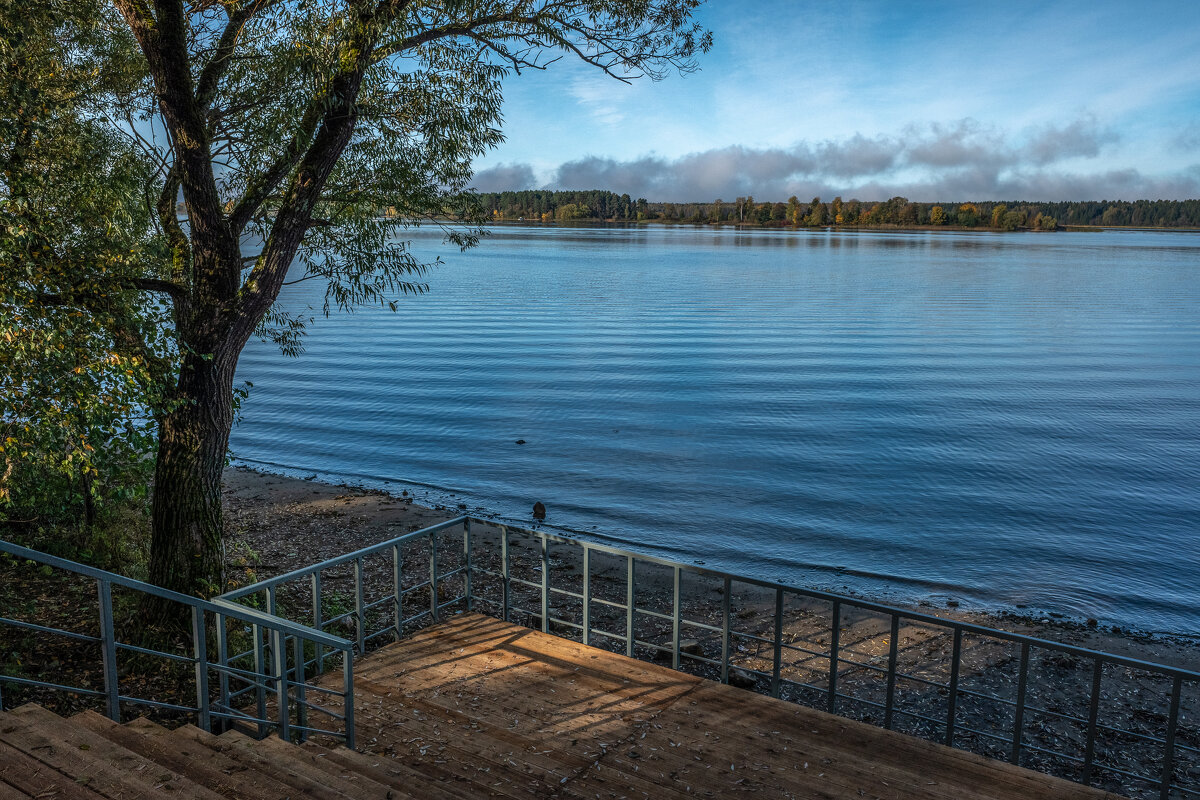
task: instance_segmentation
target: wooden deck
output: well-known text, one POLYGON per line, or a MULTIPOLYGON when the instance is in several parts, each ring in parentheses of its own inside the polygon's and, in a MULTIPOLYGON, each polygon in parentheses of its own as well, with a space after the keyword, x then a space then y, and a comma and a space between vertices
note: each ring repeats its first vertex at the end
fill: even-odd
POLYGON ((625 798, 729 797, 940 800, 1096 799, 1116 796, 999 762, 708 681, 478 615, 464 615, 373 653, 355 666, 358 749, 385 757, 379 763, 407 781, 424 780, 420 795, 429 798, 507 797, 625 798))

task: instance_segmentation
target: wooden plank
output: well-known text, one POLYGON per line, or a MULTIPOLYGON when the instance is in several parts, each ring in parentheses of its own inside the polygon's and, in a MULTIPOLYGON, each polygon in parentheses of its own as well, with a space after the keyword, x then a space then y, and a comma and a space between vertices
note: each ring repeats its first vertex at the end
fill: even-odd
POLYGON ((69 723, 51 712, 29 703, 0 716, 0 740, 110 800, 129 800, 136 798, 188 797, 198 800, 221 800, 219 795, 195 784, 182 776, 69 723))
POLYGON ((349 798, 357 800, 394 800, 399 797, 411 796, 362 774, 350 772, 321 758, 311 751, 282 740, 275 736, 269 736, 261 740, 243 738, 244 745, 272 763, 287 763, 292 769, 303 769, 306 775, 310 775, 349 798))
POLYGON ((465 790, 462 782, 449 783, 431 774, 428 770, 420 771, 414 770, 396 760, 359 752, 338 746, 327 748, 307 741, 301 746, 319 757, 350 771, 369 777, 382 784, 405 790, 420 800, 464 800, 478 796, 478 791, 473 787, 465 790))
POLYGON ((338 800, 346 796, 340 791, 331 787, 328 783, 310 775, 310 771, 296 762, 286 759, 269 759, 243 745, 248 738, 234 732, 230 732, 217 736, 192 726, 186 726, 173 732, 177 738, 209 748, 247 769, 268 776, 273 780, 300 791, 316 800, 338 800))
MULTIPOLYGON (((5 743, 0 742, 0 781, 30 796, 50 791, 54 800, 99 800, 102 796, 5 743)), ((4 726, 1 716, 0 718, 0 727, 4 726)))
POLYGON ((207 746, 180 736, 144 718, 136 719, 122 725, 94 712, 89 711, 71 716, 70 721, 94 732, 169 769, 177 772, 227 798, 254 800, 261 798, 287 798, 295 789, 258 771, 252 770, 207 746))

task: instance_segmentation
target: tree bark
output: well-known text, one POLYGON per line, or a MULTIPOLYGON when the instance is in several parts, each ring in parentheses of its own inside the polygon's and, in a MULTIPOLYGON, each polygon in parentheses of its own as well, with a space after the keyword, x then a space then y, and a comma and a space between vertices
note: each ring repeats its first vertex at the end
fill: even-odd
POLYGON ((159 418, 159 438, 152 509, 153 528, 149 577, 151 582, 176 592, 208 598, 223 591, 224 562, 221 482, 233 416, 233 380, 237 357, 217 353, 210 358, 190 353, 183 357, 175 405, 159 418))

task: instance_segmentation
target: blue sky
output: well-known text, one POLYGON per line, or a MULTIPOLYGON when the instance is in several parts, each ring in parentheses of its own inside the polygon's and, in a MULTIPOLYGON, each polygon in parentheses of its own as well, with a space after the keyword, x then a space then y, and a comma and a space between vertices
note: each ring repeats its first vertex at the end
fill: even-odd
POLYGON ((698 17, 717 37, 713 51, 700 58, 701 72, 627 86, 565 59, 543 71, 511 77, 505 85, 505 144, 477 162, 475 185, 482 190, 533 188, 608 189, 663 201, 730 200, 741 194, 779 201, 789 195, 881 199, 900 194, 919 201, 1183 198, 1200 196, 1200 0, 1095 2, 941 2, 711 0, 698 17))

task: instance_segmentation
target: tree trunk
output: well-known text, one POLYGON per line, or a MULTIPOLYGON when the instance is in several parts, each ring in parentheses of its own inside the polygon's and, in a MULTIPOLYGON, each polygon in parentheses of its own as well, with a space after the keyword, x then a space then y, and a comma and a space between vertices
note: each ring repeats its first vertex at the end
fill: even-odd
POLYGON ((221 482, 233 416, 232 388, 236 357, 216 355, 208 360, 194 353, 183 356, 175 406, 159 419, 159 439, 152 510, 153 529, 149 573, 150 582, 178 592, 208 598, 223 591, 224 562, 221 482))

